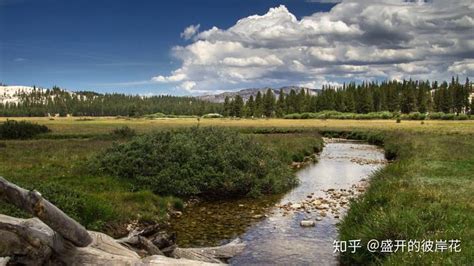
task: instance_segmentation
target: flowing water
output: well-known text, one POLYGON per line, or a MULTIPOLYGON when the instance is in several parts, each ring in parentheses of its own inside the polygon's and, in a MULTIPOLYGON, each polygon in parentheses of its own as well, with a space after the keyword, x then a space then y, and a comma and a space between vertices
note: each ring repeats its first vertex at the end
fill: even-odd
POLYGON ((285 195, 274 196, 263 199, 200 203, 186 209, 182 217, 172 220, 172 229, 178 233, 178 245, 183 246, 210 246, 219 244, 236 237, 240 237, 247 245, 243 253, 231 259, 230 263, 236 265, 290 265, 322 265, 337 264, 337 258, 333 253, 333 242, 337 237, 337 223, 344 214, 347 204, 341 200, 356 196, 358 192, 363 192, 365 180, 371 173, 383 166, 385 162, 383 151, 372 145, 352 141, 326 140, 326 145, 319 157, 318 163, 308 166, 297 172, 300 181, 300 185, 285 195), (315 208, 307 203, 318 198, 324 202, 328 199, 331 207, 327 209, 315 208), (300 227, 301 220, 311 220, 316 221, 315 227, 300 227))

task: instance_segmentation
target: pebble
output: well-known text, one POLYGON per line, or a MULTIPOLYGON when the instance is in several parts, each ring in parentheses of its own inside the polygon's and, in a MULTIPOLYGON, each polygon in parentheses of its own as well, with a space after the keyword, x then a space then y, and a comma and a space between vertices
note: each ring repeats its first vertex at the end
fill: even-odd
POLYGON ((303 220, 300 222, 300 226, 305 227, 314 227, 315 225, 315 221, 311 220, 303 220))
POLYGON ((289 206, 293 209, 297 209, 301 208, 302 205, 301 204, 293 203, 295 204, 292 204, 289 206))

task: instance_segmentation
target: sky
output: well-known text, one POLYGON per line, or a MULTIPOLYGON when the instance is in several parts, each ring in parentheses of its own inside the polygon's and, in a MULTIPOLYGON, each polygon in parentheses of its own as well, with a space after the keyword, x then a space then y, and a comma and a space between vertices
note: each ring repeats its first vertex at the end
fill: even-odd
POLYGON ((439 1, 371 0, 293 0, 281 1, 259 0, 206 0, 140 1, 124 0, 0 0, 0 82, 5 84, 50 87, 56 85, 69 90, 88 90, 148 95, 162 94, 185 95, 209 94, 252 87, 278 87, 292 85, 320 88, 324 84, 338 85, 351 81, 398 79, 419 79, 442 80, 458 74, 461 78, 474 76, 474 0, 439 1))

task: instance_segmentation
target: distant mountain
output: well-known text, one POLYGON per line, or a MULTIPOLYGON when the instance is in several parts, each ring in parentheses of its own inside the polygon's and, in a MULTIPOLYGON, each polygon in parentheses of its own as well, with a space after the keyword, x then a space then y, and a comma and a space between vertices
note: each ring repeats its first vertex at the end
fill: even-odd
POLYGON ((304 87, 294 86, 286 86, 279 88, 253 88, 245 89, 237 91, 220 93, 221 94, 209 95, 197 96, 198 99, 216 103, 223 103, 226 97, 233 98, 237 95, 240 95, 246 102, 252 94, 255 98, 259 90, 263 95, 269 89, 271 89, 275 96, 279 96, 278 95, 281 89, 285 95, 289 94, 291 90, 295 90, 298 94, 301 90, 305 90, 305 92, 311 95, 316 95, 321 91, 317 89, 312 89, 304 87))
POLYGON ((37 92, 42 92, 46 91, 45 89, 26 86, 2 86, 4 85, 0 86, 0 103, 19 103, 21 95, 28 94, 30 94, 36 91, 37 92))

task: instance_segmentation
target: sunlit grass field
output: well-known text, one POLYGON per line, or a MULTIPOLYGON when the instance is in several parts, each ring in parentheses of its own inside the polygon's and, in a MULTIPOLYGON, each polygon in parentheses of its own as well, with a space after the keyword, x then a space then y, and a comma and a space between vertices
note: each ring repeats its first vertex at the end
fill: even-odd
POLYGON ((301 120, 285 119, 215 119, 177 118, 150 119, 136 118, 94 117, 84 117, 54 118, 54 121, 47 118, 35 118, 23 117, 21 118, 0 118, 0 122, 10 119, 30 121, 46 125, 52 130, 52 134, 80 134, 84 135, 105 134, 118 127, 127 125, 141 133, 169 128, 175 128, 201 125, 202 126, 219 126, 243 128, 294 128, 309 129, 313 128, 322 129, 367 130, 380 130, 425 131, 436 133, 474 133, 474 120, 453 121, 441 120, 427 120, 423 121, 403 120, 399 124, 394 120, 342 120, 330 119, 326 120, 314 119, 301 120))

